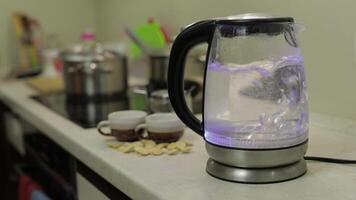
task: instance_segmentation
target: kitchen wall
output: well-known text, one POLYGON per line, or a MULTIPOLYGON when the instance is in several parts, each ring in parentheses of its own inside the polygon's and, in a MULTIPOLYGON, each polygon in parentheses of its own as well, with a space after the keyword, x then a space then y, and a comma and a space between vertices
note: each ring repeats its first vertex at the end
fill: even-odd
POLYGON ((266 1, 254 0, 225 0, 221 1, 211 0, 195 0, 185 1, 163 0, 63 0, 59 1, 55 0, 0 0, 0 49, 0 75, 4 75, 11 65, 10 57, 8 49, 11 44, 10 17, 13 10, 24 11, 39 19, 46 34, 56 33, 64 46, 76 42, 81 31, 89 27, 95 28, 98 34, 99 39, 105 41, 116 41, 125 38, 122 30, 125 25, 133 27, 145 21, 149 16, 153 16, 166 26, 171 33, 177 33, 180 28, 196 20, 216 16, 223 16, 247 12, 270 12, 291 15, 299 22, 305 24, 307 29, 301 36, 302 47, 304 53, 308 78, 309 94, 312 111, 335 115, 356 120, 356 91, 354 87, 356 83, 355 49, 356 41, 356 24, 354 20, 356 16, 356 1, 350 0, 331 1, 317 0, 270 0, 266 1))
POLYGON ((355 59, 356 11, 356 1, 352 0, 329 1, 321 0, 270 0, 266 1, 256 0, 193 0, 187 1, 165 0, 104 0, 96 2, 96 26, 101 40, 113 41, 123 37, 122 28, 126 25, 133 27, 145 21, 151 15, 168 27, 171 33, 176 33, 182 27, 196 20, 216 16, 223 16, 249 12, 269 12, 289 15, 295 17, 296 21, 304 24, 307 29, 301 36, 302 46, 305 58, 308 79, 310 106, 312 111, 329 114, 356 120, 356 70, 355 59))
POLYGON ((14 11, 22 11, 38 19, 41 23, 45 35, 47 35, 55 33, 62 44, 64 46, 78 41, 80 33, 87 28, 90 27, 94 28, 95 24, 95 13, 94 0, 18 0, 0 0, 0 22, 1 26, 0 31, 0 76, 5 76, 6 72, 11 68, 11 60, 10 49, 13 44, 13 39, 11 21, 11 16, 14 11))

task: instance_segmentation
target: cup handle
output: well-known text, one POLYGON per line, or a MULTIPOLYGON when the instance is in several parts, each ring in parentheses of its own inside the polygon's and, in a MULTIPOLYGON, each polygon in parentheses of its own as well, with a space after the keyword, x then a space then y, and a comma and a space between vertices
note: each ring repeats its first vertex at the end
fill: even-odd
POLYGON ((110 132, 108 133, 103 131, 102 128, 107 127, 109 127, 109 121, 102 121, 98 123, 97 128, 98 132, 103 135, 106 136, 112 136, 112 133, 110 132))
POLYGON ((134 130, 137 135, 140 139, 148 139, 148 137, 143 136, 144 131, 142 130, 146 130, 147 126, 146 124, 138 124, 140 125, 136 126, 135 130, 134 130))

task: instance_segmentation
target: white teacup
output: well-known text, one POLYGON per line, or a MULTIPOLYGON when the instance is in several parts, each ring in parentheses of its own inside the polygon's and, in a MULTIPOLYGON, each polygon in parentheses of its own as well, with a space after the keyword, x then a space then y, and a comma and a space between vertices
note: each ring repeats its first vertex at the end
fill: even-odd
POLYGON ((155 140, 153 141, 160 142, 174 142, 180 139, 182 136, 184 132, 185 126, 176 115, 175 113, 157 113, 149 115, 145 119, 145 123, 139 125, 135 128, 135 132, 140 135, 141 138, 155 140), (146 136, 142 134, 143 130, 147 130, 147 134, 146 136))
POLYGON ((138 135, 136 134, 135 129, 139 124, 143 123, 145 118, 147 115, 147 113, 143 111, 133 110, 126 110, 124 111, 119 111, 111 113, 108 116, 108 120, 99 122, 97 126, 97 131, 98 129, 99 133, 105 136, 114 136, 117 140, 122 141, 134 141, 138 139, 139 139, 138 135), (107 132, 102 129, 106 127, 111 129, 107 132))

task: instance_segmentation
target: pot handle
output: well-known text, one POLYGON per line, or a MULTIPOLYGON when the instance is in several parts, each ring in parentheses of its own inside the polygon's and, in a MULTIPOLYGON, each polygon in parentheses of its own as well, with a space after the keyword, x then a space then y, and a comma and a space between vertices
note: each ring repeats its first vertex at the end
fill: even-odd
MULTIPOLYGON (((168 88, 169 96, 172 106, 175 111, 177 115, 187 126, 200 135, 203 136, 203 128, 201 123, 192 113, 189 109, 185 100, 184 95, 184 69, 185 61, 187 54, 190 49, 196 45, 204 42, 208 42, 208 51, 209 51, 214 30, 215 30, 215 20, 205 20, 193 24, 185 28, 176 38, 174 42, 171 50, 169 62, 168 77, 168 88)), ((206 68, 207 63, 205 63, 206 68)))

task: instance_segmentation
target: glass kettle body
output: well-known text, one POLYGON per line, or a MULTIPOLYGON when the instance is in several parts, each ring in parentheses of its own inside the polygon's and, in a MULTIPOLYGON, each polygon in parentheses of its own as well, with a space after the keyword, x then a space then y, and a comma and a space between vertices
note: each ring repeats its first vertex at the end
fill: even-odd
POLYGON ((204 136, 207 141, 218 145, 232 147, 251 149, 282 148, 306 142, 308 133, 308 106, 303 59, 295 39, 295 27, 292 23, 270 23, 268 26, 275 26, 276 30, 253 30, 262 29, 264 25, 241 25, 236 27, 232 25, 218 25, 215 30, 209 55, 206 72, 204 103, 204 136))
POLYGON ((256 15, 252 17, 248 14, 235 17, 217 19, 201 21, 190 25, 179 34, 173 45, 170 58, 168 78, 169 92, 171 103, 178 116, 192 129, 204 137, 207 143, 222 147, 242 149, 275 149, 292 147, 306 142, 308 138, 308 101, 303 58, 298 44, 297 35, 299 28, 294 22, 293 18, 286 17, 282 18, 270 17, 256 15), (184 100, 183 84, 184 61, 188 50, 195 45, 202 42, 209 43, 204 80, 203 123, 196 119, 188 109, 184 100))
POLYGON ((177 115, 186 125, 204 138, 207 152, 209 156, 206 169, 207 173, 224 180, 246 183, 271 183, 289 180, 302 176, 308 170, 304 157, 307 150, 308 138, 308 101, 303 60, 298 44, 297 35, 299 29, 291 17, 277 17, 265 14, 244 14, 231 17, 200 21, 187 27, 176 37, 171 50, 168 73, 168 90, 171 104, 177 115), (183 79, 185 58, 189 50, 194 46, 203 42, 209 43, 204 78, 203 121, 199 121, 192 113, 185 102, 184 95, 183 79))

